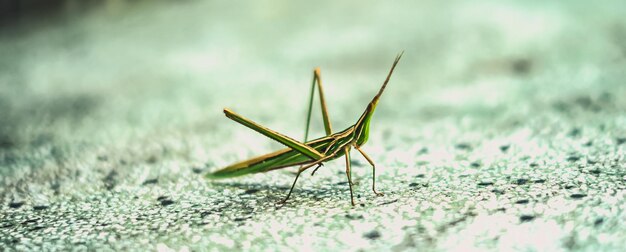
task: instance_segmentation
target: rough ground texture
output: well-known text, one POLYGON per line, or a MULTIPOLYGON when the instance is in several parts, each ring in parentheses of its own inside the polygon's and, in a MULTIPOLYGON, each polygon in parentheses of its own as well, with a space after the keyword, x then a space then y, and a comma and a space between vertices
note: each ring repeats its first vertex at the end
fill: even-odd
MULTIPOLYGON (((308 4, 254 2, 241 7, 219 2, 185 1, 179 4, 112 2, 79 14, 4 29, 0 37, 0 250, 110 249, 117 250, 171 249, 180 250, 331 250, 420 250, 618 251, 626 246, 626 157, 626 25, 624 0, 587 5, 588 1, 565 1, 568 5, 538 1, 524 3, 409 1, 392 5, 379 2, 337 3, 329 0, 308 4), (294 177, 293 168, 223 181, 206 181, 202 174, 239 160, 282 147, 222 116, 224 106, 297 139, 303 136, 307 95, 314 65, 321 67, 332 122, 336 131, 354 123, 382 82, 396 53, 406 50, 373 119, 370 139, 364 149, 377 162, 377 187, 386 195, 376 198, 371 191, 371 169, 356 151, 352 154, 357 206, 351 207, 342 159, 328 163, 314 176, 303 176, 287 205, 279 205, 294 177)), ((314 136, 324 132, 316 105, 314 136)))

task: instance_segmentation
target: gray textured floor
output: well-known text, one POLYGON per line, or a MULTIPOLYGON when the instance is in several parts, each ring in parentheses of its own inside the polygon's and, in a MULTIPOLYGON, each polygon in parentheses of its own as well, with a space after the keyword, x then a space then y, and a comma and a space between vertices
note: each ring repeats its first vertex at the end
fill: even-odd
MULTIPOLYGON (((0 38, 0 244, 2 250, 102 249, 127 250, 161 249, 190 250, 288 250, 340 248, 346 250, 423 250, 617 251, 626 246, 625 152, 626 144, 626 25, 623 2, 586 5, 584 0, 567 4, 455 2, 444 4, 434 1, 389 5, 376 2, 341 4, 325 1, 310 5, 295 5, 288 0, 272 6, 259 2, 244 6, 195 1, 178 4, 110 4, 85 14, 33 26, 3 31, 0 38), (301 138, 312 67, 321 66, 331 118, 337 130, 354 123, 382 82, 395 54, 406 51, 374 118, 370 140, 364 148, 378 164, 377 186, 386 196, 375 198, 371 192, 371 170, 355 151, 352 156, 358 206, 351 208, 342 160, 327 163, 314 177, 303 176, 287 206, 275 205, 285 195, 294 175, 286 170, 211 183, 202 178, 202 174, 248 157, 277 149, 281 146, 223 117, 221 110, 225 106, 287 135, 301 138)), ((314 134, 323 133, 318 112, 314 134)))

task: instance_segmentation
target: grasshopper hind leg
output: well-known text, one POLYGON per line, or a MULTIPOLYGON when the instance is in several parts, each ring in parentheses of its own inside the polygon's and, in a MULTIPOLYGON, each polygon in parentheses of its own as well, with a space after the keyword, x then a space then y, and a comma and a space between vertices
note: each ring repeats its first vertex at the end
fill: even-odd
POLYGON ((304 141, 305 143, 308 139, 308 136, 310 123, 312 112, 313 103, 315 92, 315 87, 318 86, 318 92, 320 105, 322 113, 322 117, 324 125, 325 132, 327 136, 332 134, 332 128, 325 99, 321 77, 320 68, 315 68, 313 72, 313 79, 310 92, 308 109, 307 112, 307 117, 305 130, 304 141))
MULTIPOLYGON (((306 166, 301 166, 298 171, 296 176, 288 193, 286 197, 282 200, 277 203, 279 204, 285 204, 286 202, 290 197, 298 179, 301 173, 305 170, 311 167, 313 165, 308 165, 306 166)), ((319 163, 316 169, 322 166, 322 165, 323 164, 319 163)))
POLYGON ((285 204, 286 202, 289 198, 292 193, 292 192, 299 177, 302 171, 300 168, 297 174, 289 191, 286 197, 282 200, 277 203, 280 204, 285 204))
MULTIPOLYGON (((305 144, 308 139, 308 136, 312 112, 313 102, 315 92, 315 88, 317 85, 319 96, 321 109, 322 111, 322 117, 326 134, 327 135, 332 135, 332 128, 328 113, 328 111, 325 100, 321 78, 320 69, 316 67, 313 72, 313 80, 312 82, 309 100, 309 105, 307 111, 307 116, 304 139, 303 141, 305 144)), ((308 165, 301 165, 298 170, 296 177, 287 195, 279 204, 284 204, 289 198, 301 173, 312 166, 317 164, 317 166, 314 170, 311 175, 314 175, 317 170, 322 166, 321 160, 308 165)))

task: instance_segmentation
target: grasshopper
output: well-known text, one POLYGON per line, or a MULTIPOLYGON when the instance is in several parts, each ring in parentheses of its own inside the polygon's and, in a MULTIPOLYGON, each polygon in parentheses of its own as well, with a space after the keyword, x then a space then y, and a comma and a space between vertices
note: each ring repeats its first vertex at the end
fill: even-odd
POLYGON ((230 178, 244 175, 269 171, 294 166, 300 166, 292 185, 286 197, 278 203, 284 204, 289 198, 301 173, 314 166, 318 166, 313 170, 312 175, 326 162, 345 155, 347 177, 352 205, 355 205, 353 194, 351 174, 350 151, 353 146, 371 165, 373 173, 372 178, 372 190, 378 196, 384 195, 375 190, 376 166, 372 160, 360 147, 367 142, 369 136, 370 122, 379 100, 388 83, 393 72, 402 55, 402 52, 396 58, 382 86, 355 124, 338 133, 333 133, 324 96, 323 87, 319 68, 315 68, 313 74, 305 132, 304 141, 301 142, 265 127, 228 109, 224 109, 225 116, 288 147, 277 151, 236 163, 216 171, 206 174, 205 178, 214 179, 230 178), (314 95, 316 85, 318 90, 323 120, 326 136, 312 140, 307 141, 310 123, 314 95))

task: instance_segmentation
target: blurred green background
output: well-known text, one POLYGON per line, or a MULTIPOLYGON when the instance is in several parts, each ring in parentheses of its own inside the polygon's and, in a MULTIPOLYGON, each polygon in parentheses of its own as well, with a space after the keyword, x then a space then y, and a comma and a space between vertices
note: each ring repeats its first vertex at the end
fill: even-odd
MULTIPOLYGON (((35 250, 78 248, 128 250, 156 249, 195 250, 282 249, 407 250, 617 250, 623 246, 624 166, 626 71, 626 1, 570 1, 556 2, 534 1, 318 1, 314 2, 260 1, 234 4, 230 1, 71 1, 0 0, 0 242, 9 248, 35 250), (371 169, 354 154, 359 206, 351 209, 341 161, 329 163, 314 177, 300 181, 289 205, 279 208, 274 205, 286 192, 294 175, 281 171, 222 182, 206 182, 201 174, 281 146, 223 117, 224 106, 271 128, 298 139, 302 137, 313 66, 321 67, 331 119, 336 131, 354 123, 381 84, 397 52, 406 51, 373 118, 370 141, 364 148, 379 165, 377 180, 386 197, 375 198, 369 190, 371 169)), ((315 111, 313 137, 324 134, 320 117, 315 111)))

